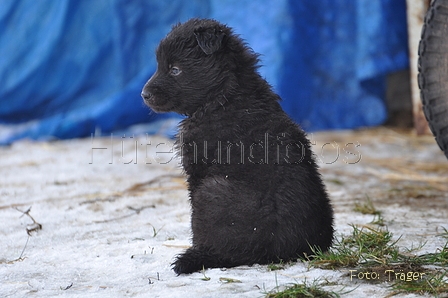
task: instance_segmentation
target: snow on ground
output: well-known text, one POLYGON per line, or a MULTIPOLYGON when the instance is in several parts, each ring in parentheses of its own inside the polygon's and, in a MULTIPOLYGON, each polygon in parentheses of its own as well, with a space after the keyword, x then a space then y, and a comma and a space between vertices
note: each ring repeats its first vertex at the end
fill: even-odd
MULTIPOLYGON (((173 257, 190 245, 189 206, 186 188, 179 164, 172 151, 172 140, 154 136, 139 137, 119 136, 116 138, 99 138, 49 142, 36 142, 20 141, 9 147, 0 147, 0 297, 49 297, 58 295, 64 297, 262 297, 269 291, 298 282, 328 279, 336 284, 325 288, 331 290, 353 291, 342 296, 351 297, 383 297, 389 293, 388 283, 371 284, 347 277, 348 270, 326 270, 309 268, 305 262, 289 265, 283 270, 269 271, 266 265, 244 266, 228 269, 210 269, 202 273, 176 276, 170 267, 173 257), (229 278, 240 282, 228 283, 229 278)), ((417 137, 408 132, 397 132, 380 127, 380 129, 312 134, 313 147, 318 158, 322 173, 334 205, 337 235, 351 233, 350 224, 364 225, 372 221, 372 215, 364 215, 353 211, 354 204, 369 197, 377 208, 381 210, 386 224, 397 240, 402 235, 398 245, 409 248, 427 240, 422 252, 433 252, 445 242, 437 235, 448 228, 448 162, 431 137, 417 137)))

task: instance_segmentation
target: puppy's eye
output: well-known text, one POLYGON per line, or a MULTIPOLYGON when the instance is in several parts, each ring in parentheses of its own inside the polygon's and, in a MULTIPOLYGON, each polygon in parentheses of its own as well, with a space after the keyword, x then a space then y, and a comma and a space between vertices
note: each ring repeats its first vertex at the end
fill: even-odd
POLYGON ((172 76, 176 76, 180 74, 181 72, 181 70, 177 67, 174 66, 170 68, 170 73, 172 76))

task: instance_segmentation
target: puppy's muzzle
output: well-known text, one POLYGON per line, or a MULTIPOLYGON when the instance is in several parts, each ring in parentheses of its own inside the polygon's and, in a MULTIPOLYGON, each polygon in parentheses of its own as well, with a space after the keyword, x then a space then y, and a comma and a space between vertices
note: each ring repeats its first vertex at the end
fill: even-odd
POLYGON ((150 86, 153 85, 155 80, 157 76, 157 71, 147 82, 144 86, 141 93, 141 96, 145 102, 150 104, 153 103, 154 99, 154 94, 149 90, 151 89, 150 86))
POLYGON ((153 97, 152 93, 149 92, 145 90, 144 89, 141 93, 141 97, 145 100, 144 101, 148 102, 146 101, 151 101, 149 100, 153 97))
POLYGON ((155 104, 155 98, 153 94, 154 93, 149 92, 148 90, 144 88, 141 93, 141 97, 142 97, 145 104, 152 108, 155 104))

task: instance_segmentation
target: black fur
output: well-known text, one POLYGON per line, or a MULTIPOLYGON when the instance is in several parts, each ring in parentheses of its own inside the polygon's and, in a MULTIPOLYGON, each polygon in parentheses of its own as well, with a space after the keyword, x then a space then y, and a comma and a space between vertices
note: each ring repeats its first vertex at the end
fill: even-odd
POLYGON ((258 73, 258 56, 228 27, 213 20, 192 19, 175 27, 161 42, 157 50, 158 70, 145 85, 142 92, 145 103, 157 112, 174 111, 187 116, 181 123, 176 143, 188 181, 192 212, 192 247, 178 257, 174 263, 174 271, 179 274, 198 271, 203 268, 228 267, 293 260, 313 253, 315 247, 325 252, 331 245, 333 237, 333 212, 305 133, 288 117, 279 104, 280 97, 273 92, 271 87, 258 73))

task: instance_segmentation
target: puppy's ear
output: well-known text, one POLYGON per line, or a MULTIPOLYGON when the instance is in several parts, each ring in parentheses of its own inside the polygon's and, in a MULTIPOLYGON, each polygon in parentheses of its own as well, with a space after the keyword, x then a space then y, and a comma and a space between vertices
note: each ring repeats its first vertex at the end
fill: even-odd
POLYGON ((217 28, 202 28, 202 27, 195 30, 194 33, 199 46, 205 54, 210 55, 212 54, 221 48, 223 39, 226 35, 221 29, 217 28))

